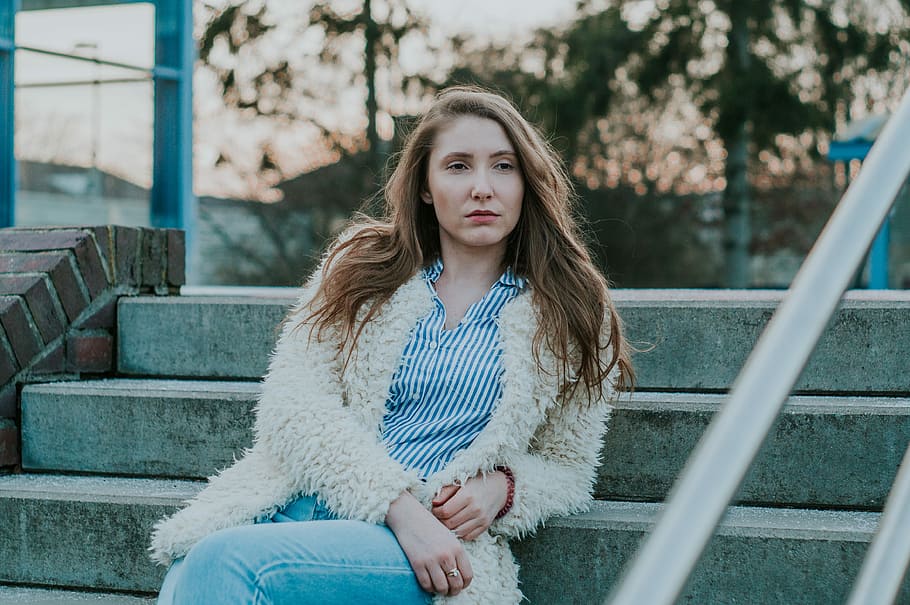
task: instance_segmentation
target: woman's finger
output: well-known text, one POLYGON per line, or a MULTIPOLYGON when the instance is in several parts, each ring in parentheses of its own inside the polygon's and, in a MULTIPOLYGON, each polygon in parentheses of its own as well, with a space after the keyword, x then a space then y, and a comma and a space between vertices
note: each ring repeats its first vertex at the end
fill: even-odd
POLYGON ((479 509, 474 498, 469 494, 461 489, 458 493, 451 495, 443 505, 433 507, 433 513, 439 520, 451 519, 462 513, 470 515, 474 515, 479 509))
POLYGON ((453 596, 459 593, 464 587, 464 580, 458 567, 456 562, 450 565, 447 564, 443 566, 443 570, 447 578, 449 586, 449 596, 453 596))
MULTIPOLYGON (((469 510, 465 508, 446 516, 439 516, 438 518, 448 529, 453 530, 462 525, 470 521, 472 517, 469 510)), ((446 513, 441 510, 440 515, 446 515, 446 513)))
POLYGON ((464 533, 458 533, 462 540, 467 541, 473 541, 483 533, 486 529, 488 528, 482 525, 479 525, 464 533))
POLYGON ((452 529, 453 533, 461 539, 465 541, 470 541, 475 538, 487 528, 487 524, 481 519, 471 518, 464 523, 452 529))
POLYGON ((426 568, 422 567, 414 568, 415 575, 419 584, 423 590, 430 593, 434 592, 434 588, 432 580, 426 568))
POLYGON ((467 505, 467 500, 458 496, 448 498, 444 504, 440 505, 433 505, 432 510, 433 513, 438 519, 443 520, 450 519, 464 509, 467 505))
POLYGON ((432 589, 429 591, 444 595, 448 595, 449 589, 449 579, 442 569, 441 565, 431 563, 427 566, 432 583, 432 589))
POLYGON ((487 524, 491 522, 489 515, 481 508, 477 504, 473 502, 463 508, 450 519, 458 525, 463 525, 472 522, 478 522, 482 524, 487 524))
POLYGON ((443 506, 454 494, 458 492, 460 486, 456 485, 446 485, 437 493, 432 502, 433 507, 443 506))
POLYGON ((473 579, 473 571, 469 560, 465 551, 462 549, 456 556, 456 564, 459 570, 462 581, 463 588, 467 588, 471 583, 473 579))

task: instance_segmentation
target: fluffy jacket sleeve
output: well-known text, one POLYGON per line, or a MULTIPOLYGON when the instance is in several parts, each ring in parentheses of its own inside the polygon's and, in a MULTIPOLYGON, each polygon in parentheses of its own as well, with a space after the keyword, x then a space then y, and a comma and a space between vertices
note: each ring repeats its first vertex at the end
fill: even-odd
POLYGON ((254 448, 246 452, 244 456, 230 467, 209 479, 207 486, 188 502, 189 505, 157 523, 152 533, 150 556, 155 562, 166 565, 179 558, 185 556, 198 541, 217 530, 249 524, 276 511, 276 504, 284 501, 287 497, 286 483, 279 473, 274 472, 274 466, 262 451, 254 448))
POLYGON ((338 342, 331 338, 320 338, 310 325, 297 325, 307 314, 306 305, 318 284, 314 281, 307 288, 297 309, 286 324, 276 347, 264 382, 255 425, 256 445, 270 455, 301 492, 318 494, 331 510, 341 517, 377 523, 383 522, 389 506, 402 492, 421 483, 416 472, 406 470, 389 456, 377 430, 371 432, 346 405, 341 377, 341 362, 338 342))
POLYGON ((421 483, 415 472, 407 471, 390 457, 378 434, 357 420, 345 402, 337 342, 310 337, 310 325, 297 326, 318 287, 322 273, 321 268, 305 287, 301 298, 284 327, 273 352, 258 403, 253 447, 229 468, 210 478, 207 485, 181 510, 155 525, 150 549, 152 560, 165 564, 185 555, 195 543, 217 530, 251 523, 269 516, 300 493, 318 494, 333 511, 343 517, 377 523, 383 521, 389 506, 402 492, 421 483))
POLYGON ((604 397, 589 403, 580 387, 573 398, 553 404, 548 411, 545 422, 539 427, 525 452, 510 456, 505 461, 514 474, 515 487, 512 507, 509 512, 491 526, 491 532, 510 538, 519 538, 534 532, 538 526, 550 516, 573 514, 587 509, 590 505, 602 441, 611 410, 612 380, 608 379, 604 387, 604 397))

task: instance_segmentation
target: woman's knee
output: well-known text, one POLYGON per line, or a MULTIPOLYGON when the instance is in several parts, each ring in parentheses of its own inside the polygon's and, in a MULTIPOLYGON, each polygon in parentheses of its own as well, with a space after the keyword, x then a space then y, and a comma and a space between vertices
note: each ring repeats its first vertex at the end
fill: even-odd
POLYGON ((256 541, 249 531, 241 531, 249 528, 232 528, 218 531, 204 538, 193 547, 179 565, 179 569, 173 570, 168 574, 177 574, 170 587, 167 578, 161 592, 173 595, 170 602, 179 605, 206 605, 213 602, 252 603, 257 592, 256 579, 257 562, 248 556, 256 551, 249 547, 256 541), (213 595, 219 596, 213 601, 213 595))
POLYGON ((256 538, 249 532, 250 527, 238 527, 220 530, 203 538, 188 553, 183 562, 182 576, 195 578, 230 575, 246 575, 250 572, 249 557, 255 550, 256 538))
POLYGON ((323 521, 325 522, 266 524, 222 530, 207 537, 194 546, 182 563, 176 583, 176 605, 219 602, 254 603, 262 599, 271 603, 323 602, 353 603, 374 602, 423 603, 427 595, 420 588, 400 547, 388 528, 351 521, 323 521), (213 601, 212 595, 225 596, 213 601))

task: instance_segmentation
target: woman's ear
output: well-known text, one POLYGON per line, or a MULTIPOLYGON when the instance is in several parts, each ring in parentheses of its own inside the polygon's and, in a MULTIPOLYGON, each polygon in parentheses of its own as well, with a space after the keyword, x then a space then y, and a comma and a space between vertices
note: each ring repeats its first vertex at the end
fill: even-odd
POLYGON ((422 190, 420 194, 421 199, 426 203, 432 205, 433 201, 432 196, 429 191, 425 190, 422 190))

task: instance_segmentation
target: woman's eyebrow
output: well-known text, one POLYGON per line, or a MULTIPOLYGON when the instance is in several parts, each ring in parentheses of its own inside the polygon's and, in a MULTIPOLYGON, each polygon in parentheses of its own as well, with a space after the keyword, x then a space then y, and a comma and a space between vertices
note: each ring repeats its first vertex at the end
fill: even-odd
MULTIPOLYGON (((459 151, 455 151, 447 154, 442 157, 442 161, 448 161, 454 159, 471 159, 474 157, 474 153, 459 151)), ((516 156, 515 152, 509 149, 501 149, 490 154, 490 157, 510 156, 516 156)))
POLYGON ((473 158, 473 154, 468 152, 451 152, 447 154, 442 157, 442 161, 448 161, 454 159, 468 159, 473 158))

